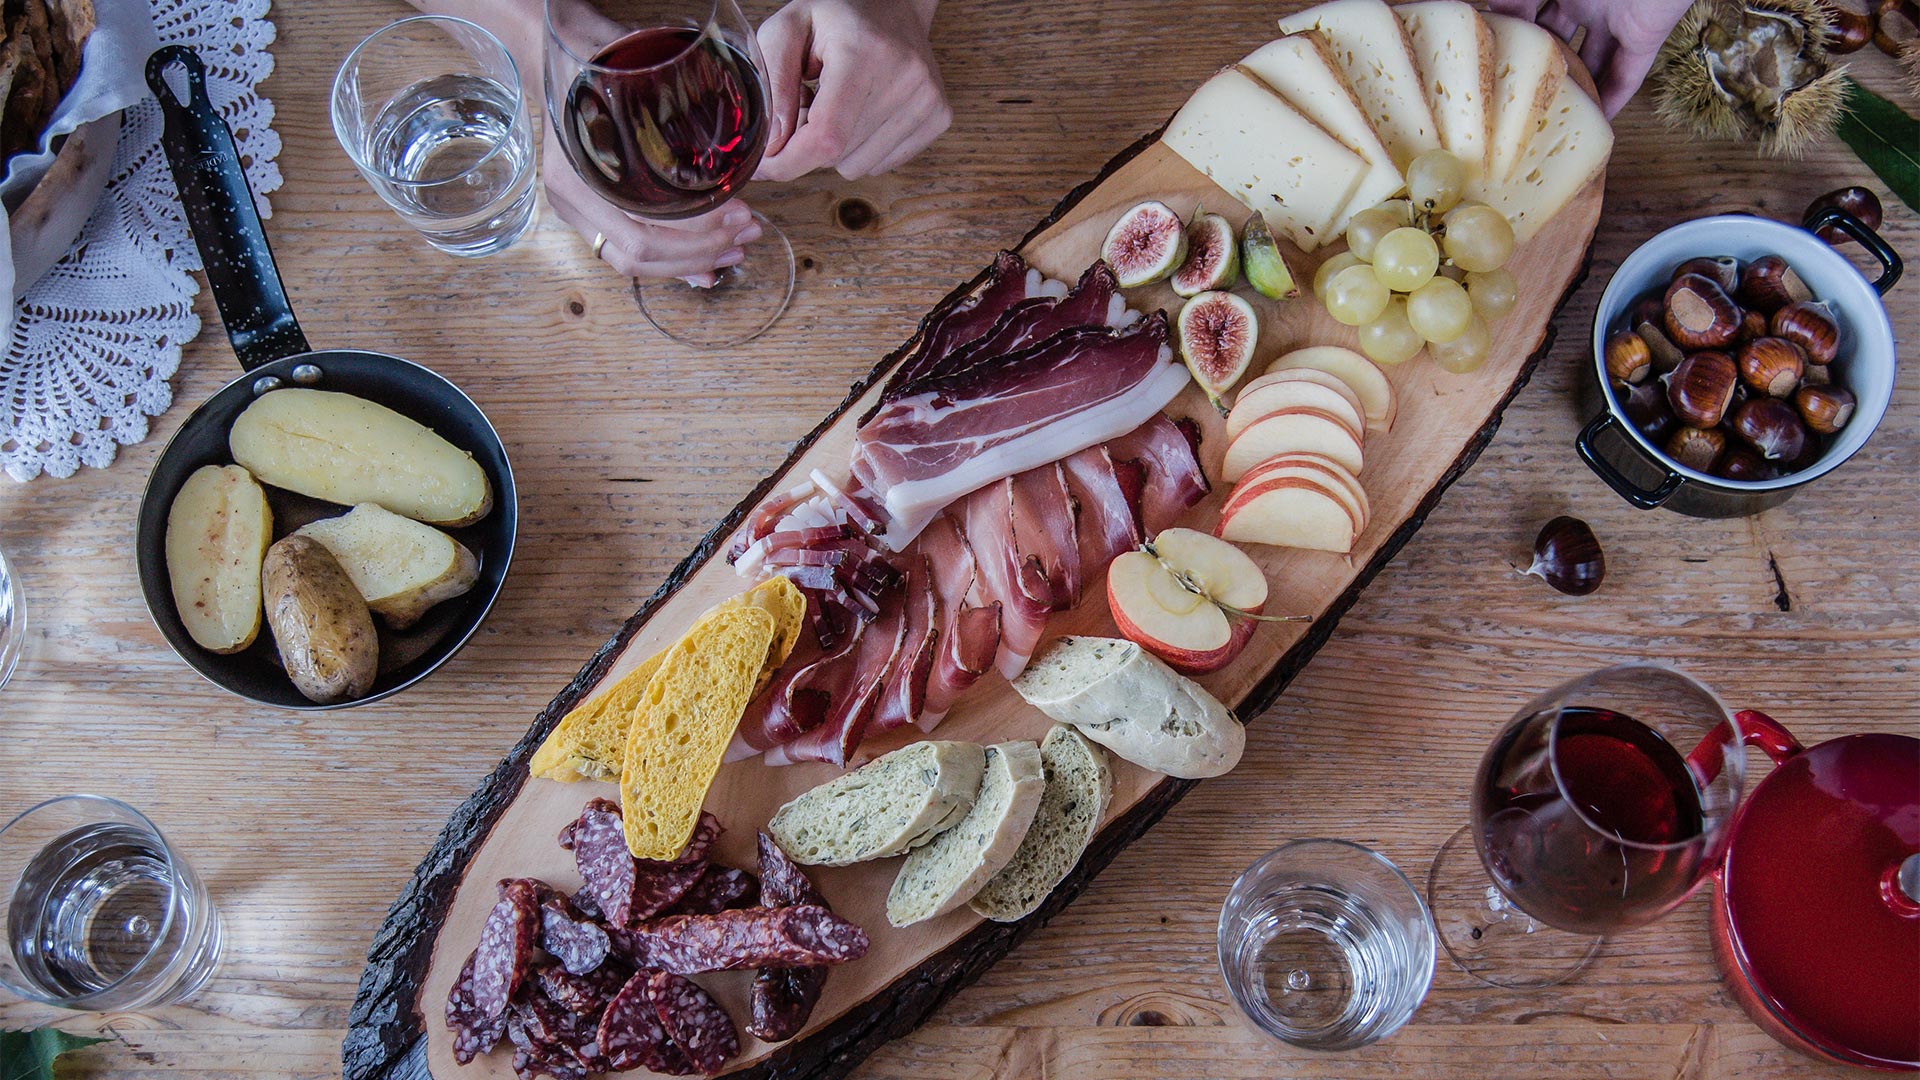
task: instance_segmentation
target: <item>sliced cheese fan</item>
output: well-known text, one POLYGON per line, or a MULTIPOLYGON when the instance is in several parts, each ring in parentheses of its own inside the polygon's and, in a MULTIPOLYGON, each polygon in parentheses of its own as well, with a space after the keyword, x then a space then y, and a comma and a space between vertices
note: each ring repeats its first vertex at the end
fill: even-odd
POLYGON ((1308 253, 1338 234, 1331 230, 1369 168, 1362 158, 1259 81, 1233 68, 1209 78, 1189 99, 1162 134, 1163 143, 1245 205, 1262 214, 1270 228, 1308 253))
POLYGON ((1436 122, 1442 146, 1462 162, 1470 179, 1488 174, 1491 157, 1492 100, 1494 93, 1495 48, 1491 31, 1472 6, 1459 0, 1423 0, 1395 8, 1414 53, 1425 93, 1436 122))
POLYGON ((1566 77, 1566 59, 1559 43, 1546 31, 1531 22, 1490 13, 1484 18, 1493 36, 1495 48, 1494 92, 1494 113, 1490 165, 1484 179, 1490 183, 1501 183, 1511 179, 1521 158, 1566 77))
POLYGON ((1416 155, 1441 146, 1438 127, 1423 88, 1418 66, 1401 23, 1385 0, 1333 0, 1278 20, 1281 31, 1290 35, 1315 29, 1325 37, 1335 59, 1397 166, 1402 171, 1416 155))
POLYGON ((1501 185, 1470 184, 1467 196, 1490 205, 1508 217, 1518 243, 1525 243, 1603 169, 1608 159, 1614 135, 1601 108, 1574 80, 1564 80, 1544 117, 1542 129, 1529 141, 1516 166, 1515 175, 1501 185))

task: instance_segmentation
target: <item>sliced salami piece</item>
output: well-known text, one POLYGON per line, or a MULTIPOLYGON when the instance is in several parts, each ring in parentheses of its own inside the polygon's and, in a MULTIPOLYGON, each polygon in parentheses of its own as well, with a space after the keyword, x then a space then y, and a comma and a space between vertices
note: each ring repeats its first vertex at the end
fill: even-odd
POLYGON ((531 889, 509 889, 489 913, 475 952, 472 985, 473 1003, 481 1016, 496 1017, 503 1015, 529 968, 540 920, 531 889))
POLYGON ((764 967, 830 966, 863 958, 869 947, 869 937, 860 927, 815 904, 775 909, 759 908, 725 911, 710 915, 679 915, 662 917, 636 929, 608 931, 615 953, 636 967, 661 969, 679 974, 764 967))
POLYGON ((675 904, 666 914, 710 914, 730 909, 752 907, 759 903, 760 889, 758 879, 751 873, 744 870, 708 865, 700 878, 675 904))
POLYGON ((807 904, 825 907, 826 902, 799 866, 765 831, 758 833, 758 849, 761 895, 767 907, 781 907, 807 904))
POLYGON ((738 1037, 731 1019, 721 1006, 700 986, 679 975, 663 971, 652 973, 648 983, 648 996, 668 1036, 699 1072, 716 1074, 739 1050, 738 1037))
POLYGON ((589 801, 574 825, 572 839, 576 865, 604 918, 614 926, 629 926, 669 909, 701 879, 708 853, 722 831, 718 819, 703 812, 684 851, 672 861, 635 860, 628 849, 618 806, 605 798, 589 801))
POLYGON ((615 962, 601 964, 589 974, 577 975, 556 964, 549 964, 539 968, 538 981, 542 991, 547 997, 578 1016, 596 1022, 608 1003, 633 973, 622 964, 615 962))
POLYGON ((592 922, 573 919, 563 900, 545 905, 541 909, 542 921, 541 948, 560 962, 570 974, 584 975, 598 968, 609 954, 609 943, 606 931, 592 922))
POLYGON ((611 1071, 620 1071, 641 1068, 670 1075, 691 1075, 695 1068, 682 1050, 671 1040, 654 1007, 648 989, 651 973, 643 971, 635 974, 608 1003, 598 1026, 598 1041, 611 1071))
POLYGON ((628 925, 637 925, 670 910, 699 883, 704 873, 704 864, 683 865, 644 861, 640 861, 629 905, 628 925))
POLYGON ((470 954, 457 977, 446 1004, 446 1022, 453 1035, 453 1054, 457 1063, 464 1064, 491 1051, 505 1034, 507 1018, 504 1012, 491 1016, 482 1014, 474 998, 473 991, 477 951, 470 954))
POLYGON ((557 840, 558 846, 565 850, 571 851, 575 847, 578 824, 578 818, 564 826, 558 835, 557 840))
POLYGON ((605 917, 591 888, 584 887, 569 898, 570 907, 582 920, 599 920, 605 917))
POLYGON ((760 968, 750 988, 750 1014, 746 1029, 757 1038, 770 1043, 785 1041, 797 1035, 805 1026, 822 993, 829 969, 824 967, 760 968))

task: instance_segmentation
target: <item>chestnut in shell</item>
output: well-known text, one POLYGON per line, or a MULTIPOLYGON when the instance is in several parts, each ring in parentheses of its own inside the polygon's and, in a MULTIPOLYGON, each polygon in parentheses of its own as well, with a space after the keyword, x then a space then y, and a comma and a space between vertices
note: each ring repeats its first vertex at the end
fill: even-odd
POLYGON ((1772 336, 1784 338, 1800 346, 1805 352, 1809 363, 1823 365, 1832 363, 1837 356, 1839 340, 1838 326, 1829 306, 1823 302, 1793 302, 1779 309, 1771 316, 1769 328, 1772 336))
POLYGON ((1521 573, 1539 577, 1558 591, 1568 595, 1583 596, 1592 593, 1600 586, 1605 574, 1604 553, 1590 527, 1580 519, 1564 515, 1553 518, 1542 527, 1535 540, 1533 564, 1521 573))
POLYGON ((1665 328, 1670 338, 1680 347, 1687 350, 1715 349, 1728 345, 1735 339, 1741 324, 1741 310, 1716 280, 1696 273, 1684 273, 1675 278, 1665 294, 1665 328))
POLYGON ((1845 427, 1855 411, 1856 401, 1853 394, 1842 387, 1827 385, 1803 385, 1794 392, 1792 399, 1794 406, 1809 429, 1820 434, 1833 434, 1845 427))
POLYGON ((1810 301, 1814 298, 1811 290, 1785 260, 1777 255, 1765 255, 1747 265, 1742 272, 1734 297, 1747 310, 1768 317, 1789 303, 1810 301))
POLYGON ((1778 468, 1747 447, 1735 446, 1728 449, 1713 466, 1712 474, 1721 478, 1738 482, 1750 482, 1774 479, 1779 475, 1778 468))
POLYGON ((1655 379, 1636 384, 1615 385, 1614 392, 1628 421, 1655 445, 1662 445, 1678 423, 1668 401, 1665 387, 1655 379))
POLYGON ((1799 384, 1807 366, 1806 354, 1799 346, 1783 338, 1759 337, 1743 345, 1738 356, 1738 367, 1742 382, 1755 390, 1777 398, 1787 397, 1799 384))
MULTIPOLYGON (((1859 186, 1849 186, 1832 191, 1818 197, 1809 204, 1805 217, 1809 218, 1828 207, 1837 207, 1852 215, 1869 229, 1877 230, 1882 224, 1883 208, 1879 197, 1870 189, 1859 186)), ((1830 245, 1839 245, 1853 238, 1836 226, 1829 225, 1817 231, 1816 235, 1830 245)))
POLYGON ((1702 275, 1718 283, 1724 291, 1731 293, 1736 287, 1740 270, 1738 261, 1730 256, 1697 257, 1681 262, 1670 277, 1670 283, 1689 273, 1702 275))
POLYGON ((1726 435, 1716 428, 1681 427, 1673 433, 1664 448, 1668 456, 1676 463, 1699 472, 1712 472, 1727 446, 1726 435))
POLYGON ((1779 399, 1768 397, 1749 401, 1739 407, 1732 416, 1733 431, 1768 460, 1773 462, 1792 461, 1800 456, 1809 440, 1807 428, 1793 406, 1779 399))
POLYGON ((1631 330, 1619 330, 1608 336, 1604 344, 1603 353, 1609 376, 1615 381, 1631 384, 1638 384, 1646 380, 1652 366, 1652 353, 1646 341, 1631 330))
POLYGON ((1703 350, 1686 356, 1674 370, 1664 377, 1670 406, 1681 422, 1699 428, 1711 428, 1721 421, 1733 400, 1739 382, 1735 362, 1724 353, 1703 350))

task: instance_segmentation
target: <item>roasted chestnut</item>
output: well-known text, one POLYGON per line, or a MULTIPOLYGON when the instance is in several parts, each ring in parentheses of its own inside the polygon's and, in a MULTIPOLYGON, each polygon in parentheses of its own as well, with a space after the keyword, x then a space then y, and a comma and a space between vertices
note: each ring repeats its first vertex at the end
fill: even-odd
POLYGON ((1603 352, 1608 373, 1615 381, 1636 384, 1643 382, 1650 372, 1652 360, 1651 351, 1645 341, 1632 331, 1615 331, 1606 340, 1603 352))
POLYGON ((1766 255, 1748 264, 1742 272, 1735 294, 1736 300, 1751 313, 1757 312, 1763 316, 1771 316, 1774 312, 1790 303, 1814 299, 1812 292, 1786 262, 1779 255, 1766 255))
POLYGON ((1726 413, 1739 383, 1734 361, 1723 353, 1704 351, 1690 354, 1671 372, 1664 377, 1669 403, 1676 417, 1683 423, 1700 428, 1710 428, 1718 424, 1726 413))
POLYGON ((1668 402, 1666 388, 1657 380, 1650 379, 1637 385, 1616 385, 1615 392, 1627 420, 1653 444, 1662 445, 1678 423, 1668 402))
POLYGON ((1702 472, 1710 472, 1727 445, 1726 435, 1716 429, 1705 429, 1687 426, 1679 428, 1670 438, 1665 447, 1667 455, 1681 465, 1702 472))
MULTIPOLYGON (((1809 217, 1828 207, 1837 207, 1852 215, 1868 228, 1877 230, 1883 222, 1882 202, 1871 189, 1859 186, 1850 186, 1832 191, 1818 197, 1809 204, 1805 216, 1809 217)), ((1851 237, 1835 225, 1829 225, 1817 231, 1816 235, 1829 244, 1836 245, 1850 241, 1851 237)))
POLYGON ((1711 278, 1692 272, 1676 276, 1665 295, 1665 328, 1676 345, 1686 350, 1714 349, 1730 344, 1740 328, 1741 313, 1727 291, 1711 278))
POLYGON ((1771 461, 1790 461, 1798 457, 1805 448, 1808 438, 1807 429, 1794 407, 1776 398, 1766 397, 1745 402, 1735 411, 1732 418, 1732 429, 1765 458, 1771 461))
POLYGON ((1730 446, 1714 465, 1712 474, 1727 480, 1740 481, 1758 481, 1774 479, 1779 475, 1778 469, 1750 449, 1740 446, 1730 446))
POLYGON ((1793 393, 1792 402, 1806 426, 1814 432, 1821 434, 1833 434, 1845 426, 1851 418, 1856 408, 1856 400, 1851 392, 1842 387, 1827 385, 1802 385, 1793 393))
POLYGON ((1823 302, 1803 302, 1790 303, 1772 314, 1769 326, 1772 335, 1792 342, 1803 349, 1809 363, 1825 365, 1833 362, 1838 353, 1839 331, 1830 307, 1823 302))
POLYGON ((1736 288, 1740 270, 1738 261, 1730 256, 1698 257, 1686 260, 1675 269, 1670 277, 1670 283, 1689 273, 1699 274, 1715 281, 1725 291, 1730 293, 1736 288))
POLYGON ((1762 336, 1746 343, 1738 353, 1738 366, 1741 379, 1747 385, 1772 397, 1785 398, 1799 385, 1806 366, 1806 354, 1799 346, 1783 338, 1762 336))

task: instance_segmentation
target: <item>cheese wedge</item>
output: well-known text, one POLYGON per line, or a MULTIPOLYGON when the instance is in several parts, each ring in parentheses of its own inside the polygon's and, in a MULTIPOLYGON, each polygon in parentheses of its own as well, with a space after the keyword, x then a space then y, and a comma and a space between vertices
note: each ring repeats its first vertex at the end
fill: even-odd
POLYGON ((1566 76, 1566 58, 1557 40, 1532 22, 1490 13, 1485 18, 1495 43, 1494 107, 1490 162, 1486 177, 1499 183, 1511 179, 1531 137, 1540 129, 1541 122, 1566 76))
POLYGON ((1465 164, 1469 179, 1486 174, 1491 159, 1491 127, 1495 58, 1493 34, 1474 7, 1459 0, 1423 0, 1394 8, 1412 46, 1428 102, 1435 118, 1442 146, 1465 164))
POLYGON ((1354 192, 1330 226, 1330 236, 1342 235, 1352 214, 1394 197, 1402 188, 1405 181, 1336 64, 1324 39, 1315 31, 1276 39, 1245 57, 1239 65, 1363 159, 1368 167, 1354 192))
POLYGON ((1486 203, 1507 215, 1519 244, 1527 241, 1606 166, 1614 137, 1603 110, 1571 79, 1565 79, 1547 111, 1542 128, 1529 143, 1516 168, 1516 175, 1502 185, 1470 184, 1467 196, 1486 203))
POLYGON ((1437 125, 1422 86, 1419 70, 1402 26, 1385 0, 1332 0, 1278 20, 1281 31, 1289 35, 1317 29, 1325 38, 1337 62, 1396 164, 1401 171, 1419 153, 1442 146, 1437 125))
POLYGON ((1271 229, 1308 253, 1337 235, 1330 230, 1368 170, 1365 160, 1255 79, 1231 67, 1203 83, 1171 121, 1160 141, 1244 204, 1262 215, 1271 229))

